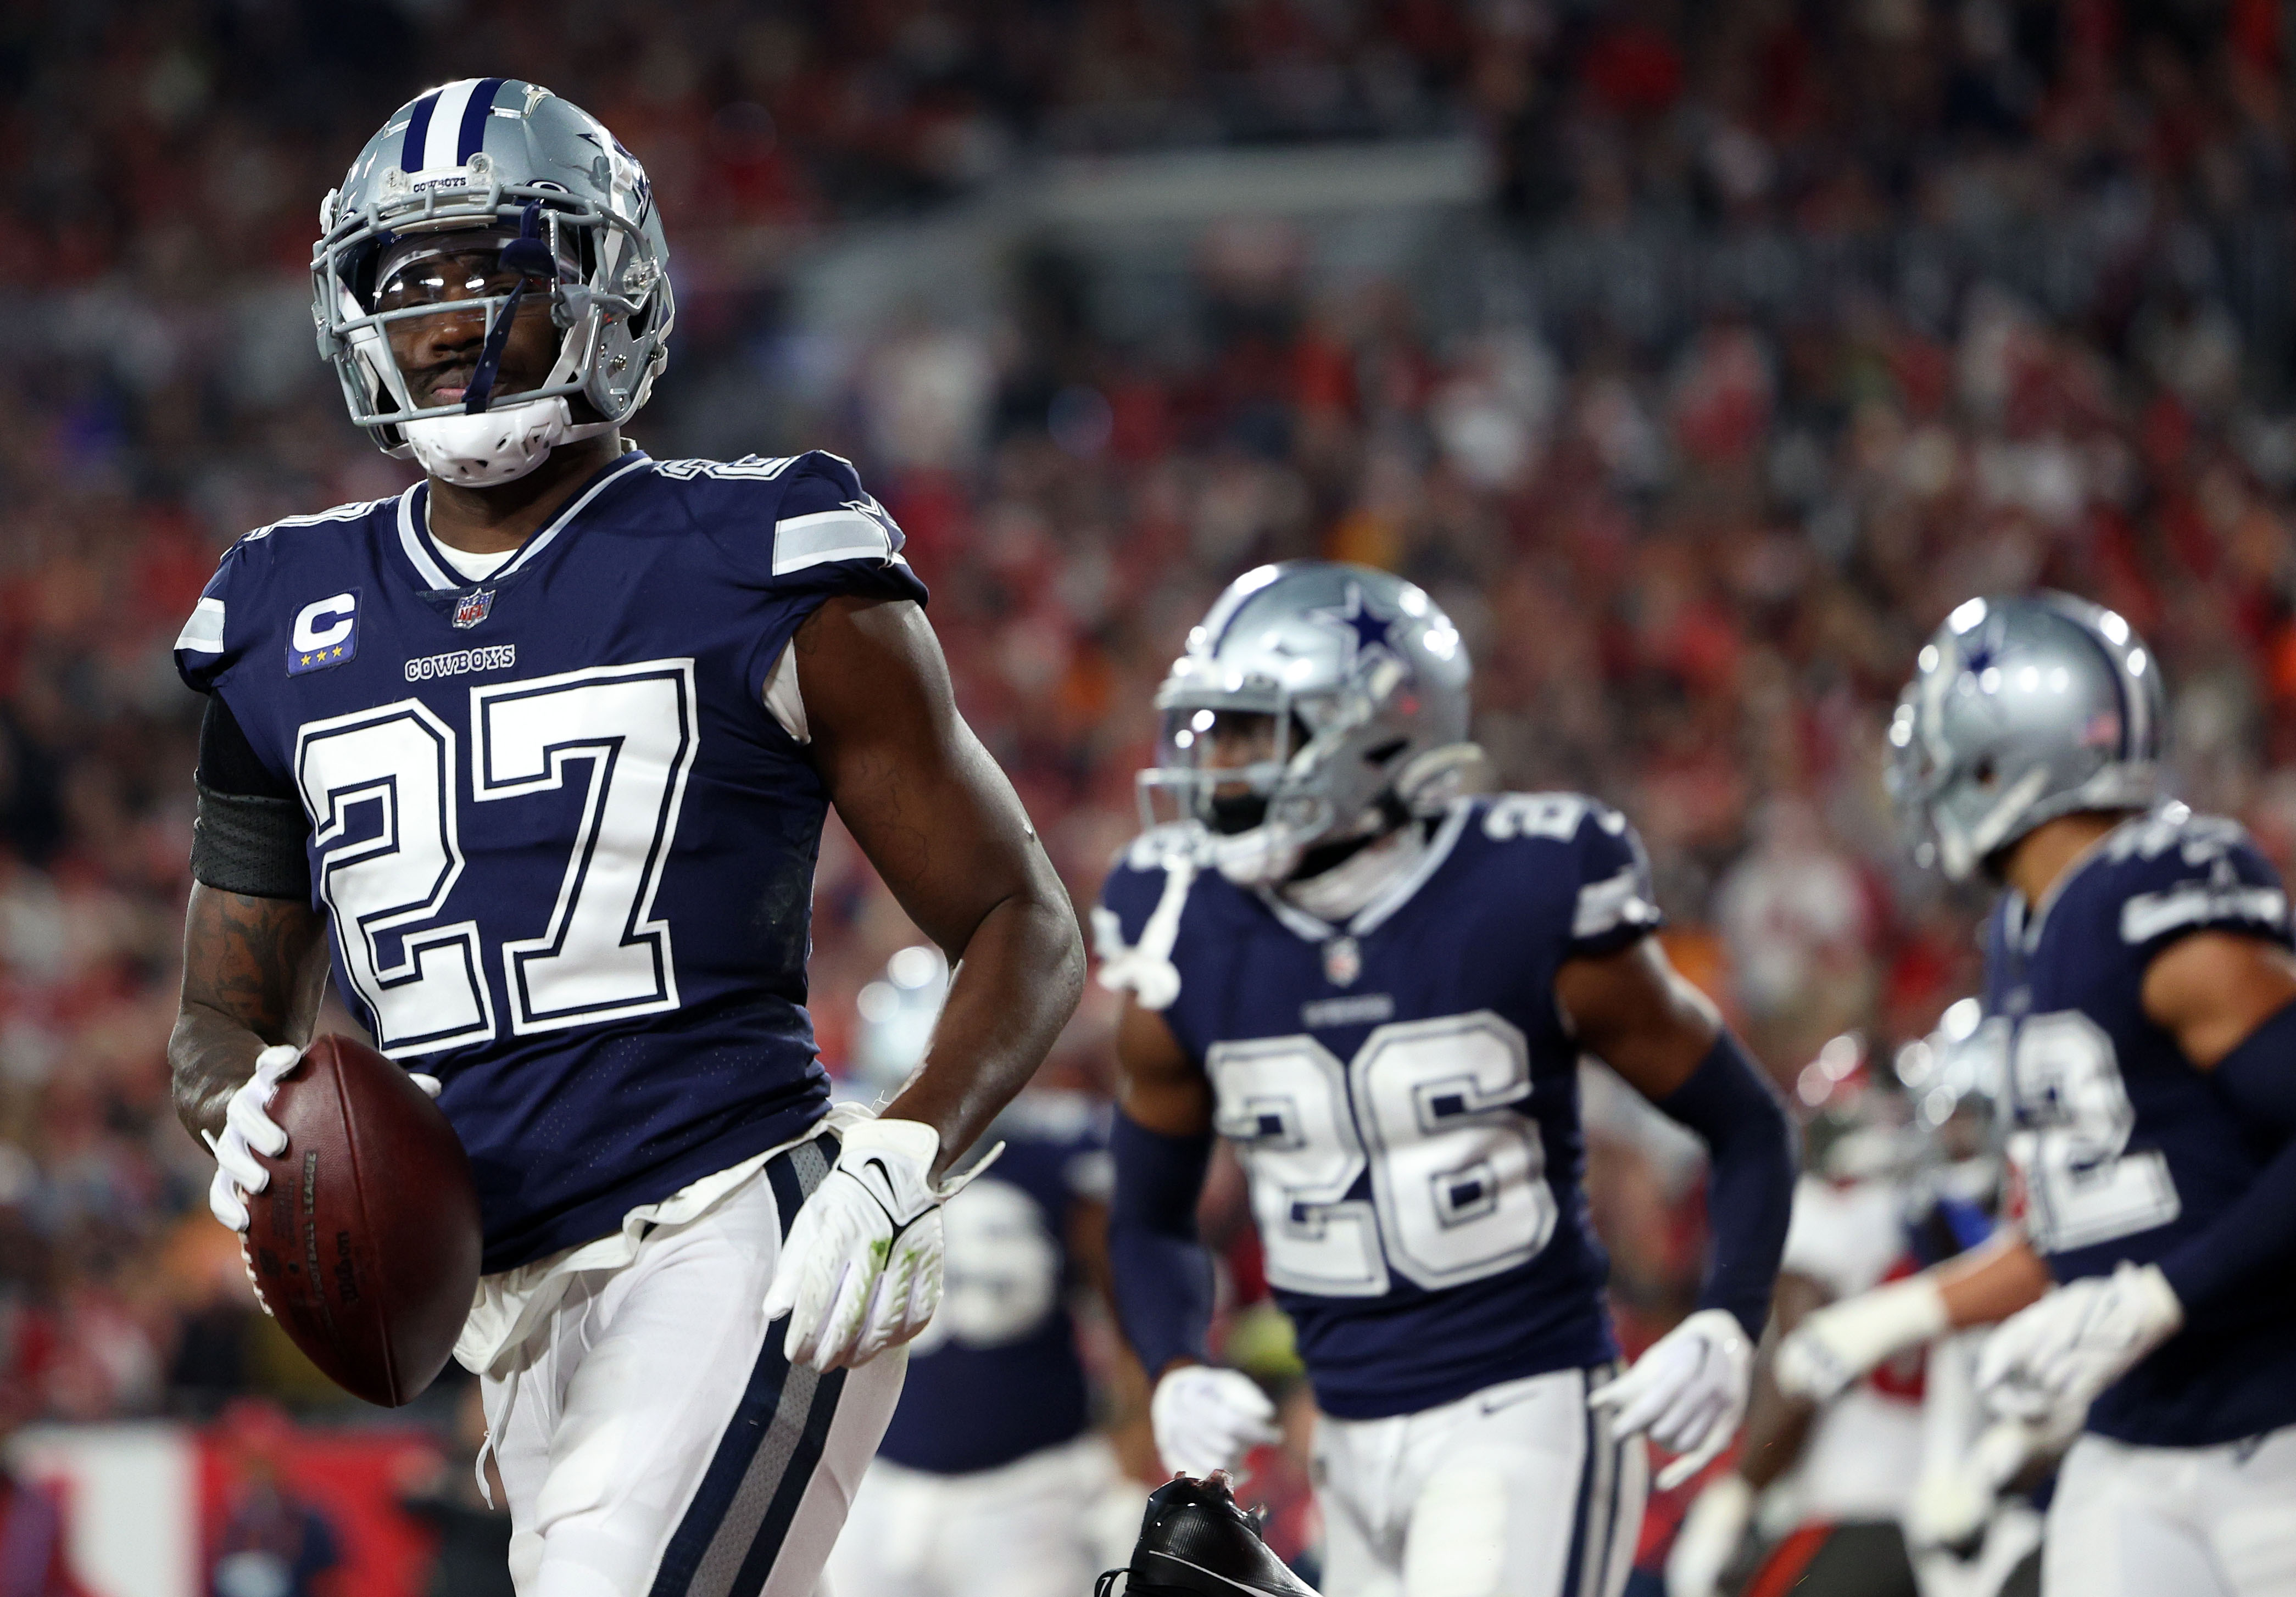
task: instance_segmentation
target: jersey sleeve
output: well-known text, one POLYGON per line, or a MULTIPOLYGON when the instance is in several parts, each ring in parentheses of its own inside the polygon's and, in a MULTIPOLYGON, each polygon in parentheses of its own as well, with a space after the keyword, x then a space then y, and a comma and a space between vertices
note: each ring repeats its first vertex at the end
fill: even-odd
POLYGON ((1599 956, 1628 946, 1663 926, 1664 918, 1657 905, 1647 852, 1623 814, 1591 800, 1581 800, 1587 806, 1573 840, 1578 864, 1578 889, 1564 958, 1599 956))
POLYGON ((1095 957, 1103 962, 1112 960, 1139 945, 1149 920, 1162 896, 1166 872, 1146 856, 1148 839, 1143 837, 1119 853, 1103 881, 1098 903, 1093 913, 1095 957))
POLYGON ((906 539, 889 512, 864 488, 851 463, 824 452, 812 451, 794 457, 768 479, 772 488, 764 504, 750 495, 756 487, 744 474, 773 470, 763 463, 739 462, 701 485, 714 496, 726 495, 709 518, 740 579, 770 596, 771 621, 761 633, 748 665, 748 677, 760 698, 782 651, 802 621, 828 598, 845 595, 926 603, 929 591, 902 554, 906 539), (758 524, 770 517, 769 537, 758 524))
POLYGON ((172 653, 179 676, 190 688, 204 695, 213 694, 250 648, 258 611, 257 578, 248 554, 249 542, 242 540, 227 550, 175 641, 172 653))
POLYGON ((2201 931, 2229 931, 2292 946, 2288 901, 2279 873, 2237 823, 2214 816, 2155 817, 2117 839, 2111 890, 2120 899, 2113 921, 2120 941, 2144 964, 2181 938, 2201 931))

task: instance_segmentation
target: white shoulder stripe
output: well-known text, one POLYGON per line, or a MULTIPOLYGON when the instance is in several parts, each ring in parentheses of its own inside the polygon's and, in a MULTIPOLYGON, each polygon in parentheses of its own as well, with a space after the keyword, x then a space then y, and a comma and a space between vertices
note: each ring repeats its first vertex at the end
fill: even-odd
POLYGON ((1575 903, 1571 936, 1575 938, 1587 938, 1605 935, 1623 925, 1640 927, 1658 924, 1660 912, 1642 896, 1639 872, 1629 864, 1611 878, 1583 886, 1575 903))
POLYGON ((884 560, 893 556, 891 542, 884 526, 874 518, 857 510, 843 508, 780 520, 775 525, 772 570, 775 577, 828 561, 865 558, 884 560))
POLYGON ((2246 921, 2278 932, 2288 925, 2288 902, 2281 889, 2258 885, 2189 882, 2158 893, 2134 896, 2123 904, 2120 928, 2125 943, 2144 944, 2166 932, 2188 925, 2246 921))
POLYGON ((226 609, 223 600, 211 597, 201 597, 173 645, 176 650, 201 652, 219 653, 223 651, 226 609))

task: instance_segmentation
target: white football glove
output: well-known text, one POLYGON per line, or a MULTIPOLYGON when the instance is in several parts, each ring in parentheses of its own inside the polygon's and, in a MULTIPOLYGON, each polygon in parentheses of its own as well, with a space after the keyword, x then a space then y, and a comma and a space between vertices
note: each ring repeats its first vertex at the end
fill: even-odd
POLYGON ((1656 1478, 1657 1488, 1667 1490, 1690 1478, 1726 1447, 1742 1419, 1749 1396, 1753 1349, 1734 1316, 1721 1308, 1693 1313, 1645 1351, 1628 1371, 1588 1394, 1591 1407, 1612 1409, 1611 1429, 1621 1437, 1647 1430, 1654 1442, 1677 1455, 1656 1478))
POLYGON ((1277 1441, 1274 1405, 1254 1380, 1239 1371, 1190 1364, 1171 1370, 1158 1381, 1151 1403, 1152 1427, 1157 1448, 1166 1470, 1205 1478, 1219 1469, 1234 1473, 1252 1446, 1277 1441))
POLYGON ((1908 1544, 1916 1551, 1939 1546, 1969 1555, 1974 1552, 2002 1491, 2021 1472, 2031 1459, 2070 1438, 2059 1429, 2017 1421, 1998 1421, 1988 1427, 1963 1457, 1932 1463, 1918 1479, 1903 1514, 1903 1530, 1908 1544))
POLYGON ((268 1110, 283 1077, 292 1070, 302 1056, 299 1048, 284 1044, 266 1047, 257 1055, 253 1075, 234 1092, 226 1105, 226 1128, 221 1138, 201 1133, 218 1164, 208 1194, 210 1210, 218 1222, 235 1233, 246 1233, 251 1222, 245 1200, 267 1189, 270 1173, 255 1155, 276 1158, 287 1148, 287 1132, 269 1118, 268 1110))
POLYGON ((2004 1323, 1987 1341, 1980 1355, 1976 1387, 1988 1406, 2005 1418, 2043 1423, 2084 1413, 2092 1400, 2183 1326, 2183 1306, 2158 1265, 2123 1261, 2111 1276, 2082 1279, 2057 1288, 2004 1323))
POLYGON ((1824 1403, 1895 1355, 1937 1339, 1950 1329, 1945 1303, 1935 1282, 1918 1274, 1811 1311, 1778 1345, 1773 1370, 1779 1389, 1787 1395, 1824 1403))
POLYGON ((1682 1521, 1665 1567, 1666 1597, 1716 1597, 1722 1577, 1736 1554, 1752 1515, 1755 1495, 1752 1485, 1735 1470, 1725 1471, 1702 1491, 1682 1521))
POLYGON ((789 1317, 784 1355, 820 1372, 859 1364, 922 1332, 941 1300, 943 1280, 943 1233, 939 1206, 993 1161, 996 1150, 965 1174, 934 1186, 929 1175, 939 1136, 930 1126, 906 1118, 862 1120, 842 1131, 839 1160, 794 1217, 762 1306, 768 1323, 789 1317))

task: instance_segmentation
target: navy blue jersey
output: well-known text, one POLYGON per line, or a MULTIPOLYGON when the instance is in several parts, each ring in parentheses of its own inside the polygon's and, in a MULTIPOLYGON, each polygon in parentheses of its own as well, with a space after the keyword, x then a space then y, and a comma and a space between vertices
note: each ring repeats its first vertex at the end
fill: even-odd
POLYGON ((1107 1110, 1077 1094, 1030 1092, 1015 1102, 981 1139, 984 1146, 1004 1140, 1005 1150, 989 1169, 943 1206, 945 1293, 932 1323, 911 1346, 908 1375, 879 1454, 898 1464, 940 1475, 992 1469, 1082 1435, 1090 1424, 1088 1388, 1069 1302, 1081 1282, 1070 1241, 1082 1206, 1104 1206, 1108 1198, 1107 1110))
MULTIPOLYGON (((2175 939, 2200 930, 2226 930, 2289 945, 2288 906, 2277 874, 2235 824, 2171 805, 2127 822, 2070 871, 2035 915, 2014 892, 2005 896, 1988 930, 1987 1009, 2009 1052, 2010 1160, 2022 1195, 2026 1234, 2060 1282, 2109 1274, 2120 1261, 2155 1262, 2218 1216, 2254 1180, 2268 1151, 2254 1145, 2228 1102, 2142 1009, 2141 986, 2150 960, 2175 939)), ((2140 1364, 2091 1406, 2088 1429, 2120 1440, 2153 1445, 2210 1445, 2296 1422, 2296 1285, 2261 1280, 2240 1319, 2220 1330, 2179 1333, 2140 1364)))
POLYGON ((178 668, 194 689, 220 694, 263 763, 299 793, 314 831, 308 845, 315 906, 329 917, 338 988, 387 1054, 443 1078, 443 1106, 470 1153, 483 1208, 486 1270, 506 1269, 613 1230, 625 1212, 795 1135, 823 1112, 828 1093, 805 1007, 811 883, 826 795, 812 764, 761 702, 768 674, 800 622, 832 594, 923 600, 893 525, 836 456, 659 463, 633 451, 606 468, 483 582, 460 579, 427 534, 427 484, 395 498, 285 520, 250 535, 228 551, 177 645, 178 668))
POLYGON ((1562 962, 1622 948, 1659 924, 1644 856, 1622 815, 1583 797, 1548 793, 1462 801, 1442 820, 1413 872, 1341 928, 1196 867, 1197 832, 1181 827, 1148 833, 1108 877, 1096 920, 1104 958, 1167 953, 1179 987, 1163 1018, 1215 1088, 1217 1126, 1245 1159, 1271 1284, 1294 1327, 1321 1407, 1349 1420, 1420 1412, 1511 1378, 1603 1364, 1616 1355, 1603 1298, 1607 1265, 1584 1204, 1576 1046, 1552 994, 1562 962))

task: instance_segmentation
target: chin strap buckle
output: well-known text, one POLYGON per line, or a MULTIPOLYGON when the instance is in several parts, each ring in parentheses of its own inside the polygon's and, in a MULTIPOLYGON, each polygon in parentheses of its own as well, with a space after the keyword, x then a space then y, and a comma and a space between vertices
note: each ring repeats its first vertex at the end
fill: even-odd
POLYGON ((557 262, 539 233, 540 201, 528 202, 521 213, 518 236, 504 244, 500 252, 501 265, 520 275, 488 334, 466 391, 463 413, 475 415, 488 411, 507 339, 527 289, 537 281, 555 281, 557 262))

